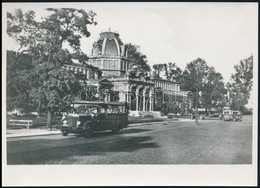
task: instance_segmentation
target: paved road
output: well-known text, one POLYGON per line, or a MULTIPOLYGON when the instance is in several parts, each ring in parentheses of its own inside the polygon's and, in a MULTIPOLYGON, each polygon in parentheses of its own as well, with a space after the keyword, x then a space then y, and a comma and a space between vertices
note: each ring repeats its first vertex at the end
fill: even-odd
POLYGON ((86 139, 80 136, 72 135, 65 137, 57 135, 17 138, 7 138, 7 164, 252 164, 252 123, 251 119, 246 119, 242 122, 224 122, 217 120, 210 120, 200 121, 200 125, 195 125, 194 122, 162 122, 151 123, 139 126, 126 128, 122 133, 114 134, 107 132, 97 133, 94 137, 86 139))

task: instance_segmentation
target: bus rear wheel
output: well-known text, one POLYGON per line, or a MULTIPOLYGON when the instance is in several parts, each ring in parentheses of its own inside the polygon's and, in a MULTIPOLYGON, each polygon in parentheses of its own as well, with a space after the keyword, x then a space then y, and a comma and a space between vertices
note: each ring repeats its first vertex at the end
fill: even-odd
POLYGON ((91 137, 93 135, 93 131, 92 127, 88 125, 88 127, 87 125, 84 131, 84 137, 87 138, 91 137))
POLYGON ((62 131, 62 136, 67 136, 68 135, 68 131, 62 131))
POLYGON ((117 123, 113 128, 111 131, 114 133, 119 132, 122 128, 121 123, 117 123))

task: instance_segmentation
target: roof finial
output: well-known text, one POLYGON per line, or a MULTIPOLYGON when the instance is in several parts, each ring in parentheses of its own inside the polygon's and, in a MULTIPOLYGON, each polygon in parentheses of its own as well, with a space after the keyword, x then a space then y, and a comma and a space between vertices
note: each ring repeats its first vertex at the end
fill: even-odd
POLYGON ((109 31, 110 33, 111 29, 109 26, 109 31))

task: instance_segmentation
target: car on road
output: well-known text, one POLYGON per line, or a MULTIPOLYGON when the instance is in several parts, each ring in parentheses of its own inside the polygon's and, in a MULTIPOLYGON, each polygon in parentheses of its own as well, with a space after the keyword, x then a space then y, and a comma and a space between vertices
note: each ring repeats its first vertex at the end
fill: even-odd
POLYGON ((80 101, 76 101, 71 103, 72 109, 72 113, 64 114, 62 118, 62 126, 59 126, 63 136, 67 136, 70 133, 82 134, 86 137, 90 137, 95 131, 100 131, 111 130, 112 132, 116 132, 128 126, 128 116, 127 103, 117 102, 100 102, 80 101))
POLYGON ((223 120, 226 121, 232 120, 233 121, 242 121, 242 115, 241 111, 233 110, 223 110, 223 120))

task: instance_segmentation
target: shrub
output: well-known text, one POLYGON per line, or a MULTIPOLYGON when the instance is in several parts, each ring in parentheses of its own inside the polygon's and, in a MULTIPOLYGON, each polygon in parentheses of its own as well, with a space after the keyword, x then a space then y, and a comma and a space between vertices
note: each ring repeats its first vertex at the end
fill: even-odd
POLYGON ((176 115, 172 113, 170 113, 167 115, 167 119, 172 119, 176 117, 176 115))
POLYGON ((252 111, 245 111, 244 110, 243 115, 252 115, 252 111))
POLYGON ((146 114, 145 116, 144 114, 144 118, 154 118, 154 116, 150 114, 146 114))

